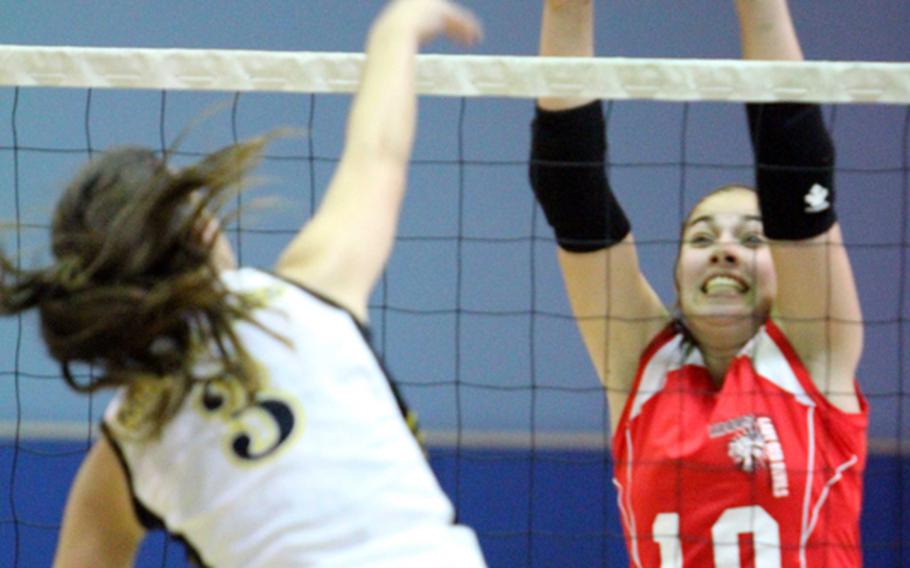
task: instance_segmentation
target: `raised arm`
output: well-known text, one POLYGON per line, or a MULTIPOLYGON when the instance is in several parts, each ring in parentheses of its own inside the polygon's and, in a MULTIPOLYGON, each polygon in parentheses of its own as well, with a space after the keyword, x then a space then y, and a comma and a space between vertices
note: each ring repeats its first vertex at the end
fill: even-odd
MULTIPOLYGON (((778 285, 772 316, 788 337, 819 388, 832 402, 843 409, 853 411, 859 408, 853 382, 862 349, 863 332, 861 311, 851 268, 834 211, 834 148, 817 105, 784 103, 746 106, 757 165, 757 183, 765 233, 770 239, 778 285)), ((803 56, 786 0, 736 0, 744 59, 802 60, 803 56)))
MULTIPOLYGON (((540 98, 533 125, 530 176, 533 189, 556 235, 559 246, 558 257, 572 309, 589 355, 607 392, 612 425, 614 429, 628 397, 640 355, 651 339, 669 320, 668 313, 639 270, 637 255, 628 222, 610 188, 603 164, 606 150, 605 126, 600 102, 581 98, 540 98)), ((545 0, 543 8, 540 43, 540 56, 592 56, 594 52, 593 0, 545 0)))
POLYGON ((414 134, 416 117, 415 56, 421 43, 441 33, 466 44, 476 42, 480 33, 478 24, 467 11, 445 0, 393 0, 378 17, 370 31, 366 47, 367 62, 350 113, 344 150, 326 195, 315 216, 292 242, 279 259, 277 271, 348 308, 362 321, 366 321, 368 297, 388 258, 394 241, 414 134))
MULTIPOLYGON (((594 55, 593 0, 545 0, 541 20, 539 55, 547 57, 590 57, 594 55)), ((537 100, 538 108, 550 111, 558 111, 580 107, 595 100, 590 98, 574 98, 544 97, 537 100)))
POLYGON ((803 55, 789 11, 787 0, 736 0, 736 6, 740 27, 740 37, 744 59, 759 60, 803 60, 803 55))

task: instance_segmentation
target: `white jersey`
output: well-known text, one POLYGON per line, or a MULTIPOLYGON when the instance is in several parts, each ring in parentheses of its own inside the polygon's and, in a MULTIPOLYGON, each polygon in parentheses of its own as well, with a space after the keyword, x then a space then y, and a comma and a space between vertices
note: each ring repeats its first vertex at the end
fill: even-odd
POLYGON ((158 438, 142 442, 130 437, 124 422, 125 392, 119 392, 106 411, 104 429, 125 466, 139 517, 149 528, 160 527, 186 542, 197 561, 206 566, 255 568, 260 567, 324 566, 466 567, 485 566, 473 530, 454 524, 453 508, 438 484, 405 418, 404 408, 358 323, 347 311, 299 287, 268 274, 249 268, 224 273, 223 280, 232 292, 251 293, 266 303, 253 314, 266 331, 246 322, 236 324, 237 335, 261 367, 260 390, 254 403, 237 410, 229 410, 230 382, 212 381, 195 387, 158 438))

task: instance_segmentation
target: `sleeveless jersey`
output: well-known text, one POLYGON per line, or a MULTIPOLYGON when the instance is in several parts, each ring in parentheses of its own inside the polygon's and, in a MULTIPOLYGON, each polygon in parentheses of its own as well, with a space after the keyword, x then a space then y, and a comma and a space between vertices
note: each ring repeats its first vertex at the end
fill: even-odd
POLYGON ((222 274, 229 291, 253 295, 261 304, 252 315, 261 328, 243 321, 234 326, 239 338, 259 367, 260 390, 252 403, 229 405, 237 389, 233 382, 216 379, 195 385, 176 415, 165 425, 160 437, 143 441, 130 434, 125 391, 118 393, 107 409, 103 428, 125 467, 139 518, 150 528, 163 528, 184 541, 197 562, 207 566, 253 568, 257 567, 314 566, 476 567, 485 565, 473 531, 455 524, 452 506, 438 484, 404 416, 404 407, 357 322, 347 311, 301 288, 266 273, 247 268, 222 274))
POLYGON ((770 319, 734 359, 720 388, 714 386, 698 349, 671 325, 658 335, 644 352, 634 385, 613 439, 616 488, 631 564, 638 567, 855 567, 862 564, 859 522, 866 451, 867 404, 857 388, 861 411, 847 414, 825 400, 780 329, 770 319))

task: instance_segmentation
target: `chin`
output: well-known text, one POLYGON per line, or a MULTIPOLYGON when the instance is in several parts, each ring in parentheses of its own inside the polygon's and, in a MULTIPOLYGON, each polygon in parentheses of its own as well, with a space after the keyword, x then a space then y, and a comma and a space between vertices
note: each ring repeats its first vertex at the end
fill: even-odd
POLYGON ((740 304, 732 304, 728 305, 718 305, 706 306, 699 309, 683 313, 684 318, 689 321, 703 325, 724 327, 745 325, 756 327, 764 322, 768 314, 762 310, 756 310, 751 306, 747 306, 740 304))

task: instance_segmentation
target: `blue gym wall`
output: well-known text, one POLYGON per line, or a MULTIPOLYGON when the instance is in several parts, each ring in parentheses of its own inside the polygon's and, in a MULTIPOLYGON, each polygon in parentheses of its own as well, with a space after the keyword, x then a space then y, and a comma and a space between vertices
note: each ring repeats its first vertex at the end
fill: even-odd
MULTIPOLYGON (((605 422, 603 396, 572 324, 549 240, 531 242, 525 237, 549 235, 529 196, 523 162, 527 157, 530 100, 425 98, 423 102, 400 240, 370 310, 375 344, 430 432, 493 432, 524 446, 537 441, 535 452, 512 448, 431 448, 432 464, 459 508, 461 519, 479 529, 491 566, 590 566, 625 559, 608 464, 598 451, 543 449, 547 433, 576 434, 580 440, 596 439, 605 422)), ((908 340, 899 325, 908 316, 905 262, 895 243, 908 242, 902 207, 908 188, 905 108, 859 105, 825 109, 839 149, 839 212, 851 250, 867 321, 867 345, 859 376, 870 402, 875 453, 870 457, 863 527, 869 566, 898 566, 908 529, 903 516, 910 473, 891 451, 908 431, 908 340)), ((374 0, 68 2, 0 0, 0 44, 360 51, 370 21, 384 3, 374 0)), ((25 262, 42 262, 47 237, 43 225, 65 178, 91 153, 117 144, 137 143, 159 148, 214 105, 232 103, 232 94, 121 92, 0 88, 0 222, 15 220, 17 205, 23 226, 20 245, 25 262)), ((617 102, 610 111, 611 177, 642 244, 642 268, 663 298, 672 303, 670 269, 676 232, 681 215, 704 191, 728 181, 752 179, 741 105, 617 102)), ((72 431, 98 419, 107 397, 85 400, 67 393, 38 341, 34 317, 0 320, 0 424, 51 424, 50 436, 0 439, 0 566, 48 566, 65 494, 89 438, 72 431)), ((262 184, 248 199, 275 195, 279 201, 246 211, 238 243, 243 263, 267 267, 321 195, 338 154, 349 96, 241 95, 233 110, 241 138, 284 125, 307 128, 306 136, 275 142, 261 170, 262 184)), ((738 40, 730 1, 646 2, 619 0, 598 3, 598 54, 615 56, 737 58, 738 40)), ((832 0, 792 4, 806 56, 812 59, 896 61, 910 60, 910 4, 904 0, 832 0)), ((485 41, 470 53, 532 55, 537 47, 538 0, 467 0, 485 24, 485 41)), ((190 132, 180 148, 188 153, 209 151, 233 140, 232 110, 223 110, 190 132)), ((161 566, 162 545, 155 541, 144 549, 142 565, 161 566)), ((437 40, 425 51, 457 53, 462 50, 437 40)), ((168 566, 181 566, 180 552, 170 545, 168 566)), ((3 247, 14 251, 17 237, 6 232, 3 247)))

